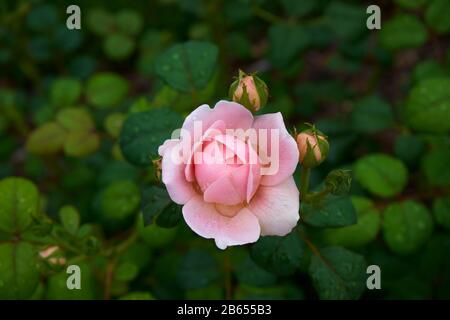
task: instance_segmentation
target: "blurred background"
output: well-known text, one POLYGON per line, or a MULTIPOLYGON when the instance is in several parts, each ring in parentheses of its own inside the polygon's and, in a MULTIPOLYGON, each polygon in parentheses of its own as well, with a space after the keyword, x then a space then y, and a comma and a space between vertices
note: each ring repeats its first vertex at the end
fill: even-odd
POLYGON ((25 208, 3 206, 0 215, 0 298, 39 299, 222 299, 226 298, 309 299, 325 298, 366 299, 450 299, 450 68, 450 0, 351 1, 347 0, 220 0, 76 1, 81 10, 81 30, 68 30, 66 8, 75 1, 4 0, 0 2, 0 180, 0 202, 16 201, 23 191, 34 215, 21 226, 8 228, 8 214, 28 217, 25 208), (301 238, 294 234, 282 239, 219 251, 212 242, 195 235, 181 219, 180 208, 168 202, 155 167, 156 148, 195 107, 227 97, 229 86, 240 70, 257 72, 271 90, 268 105, 259 113, 282 112, 289 130, 302 130, 304 122, 313 123, 329 137, 330 153, 325 163, 312 171, 312 188, 319 186, 329 171, 336 168, 352 169, 353 180, 350 197, 359 222, 349 227, 332 228, 314 223, 302 223, 301 238), (337 257, 338 271, 350 288, 326 287, 341 281, 328 274, 316 274, 325 267, 314 255, 314 248, 343 247, 343 260, 337 257), (352 262, 359 260, 382 267, 382 290, 366 290, 363 266, 352 262), (161 127, 143 128, 144 137, 131 133, 138 112, 148 112, 162 121, 161 127), (66 290, 66 264, 79 264, 82 270, 82 290, 66 290), (366 7, 376 3, 381 9, 381 30, 368 30, 366 7), (182 52, 190 59, 192 71, 177 65, 175 55, 182 52), (185 72, 178 76, 166 69, 166 65, 185 72), (126 136, 139 142, 133 146, 125 145, 126 136), (14 278, 19 265, 23 278, 14 278), (8 180, 13 175, 27 180, 8 180), (129 119, 129 130, 121 130, 129 119))

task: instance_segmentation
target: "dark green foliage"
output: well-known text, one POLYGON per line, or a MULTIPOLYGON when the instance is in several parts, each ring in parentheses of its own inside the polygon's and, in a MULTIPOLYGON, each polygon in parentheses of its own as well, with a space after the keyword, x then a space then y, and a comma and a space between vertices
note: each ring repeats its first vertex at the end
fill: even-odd
MULTIPOLYGON (((230 0, 81 1, 81 30, 66 29, 66 9, 73 1, 0 1, 0 299, 121 299, 126 300, 181 299, 450 299, 450 44, 450 0, 401 0, 372 2, 381 8, 381 31, 366 28, 368 2, 340 0, 230 0), (285 236, 263 235, 255 243, 219 250, 212 239, 204 239, 192 231, 183 219, 183 206, 172 202, 162 180, 159 147, 173 133, 196 107, 225 99, 239 69, 249 74, 257 73, 269 88, 267 105, 257 115, 280 112, 291 135, 309 128, 304 122, 313 123, 327 138, 329 150, 326 160, 311 170, 309 190, 302 193, 298 225, 285 236), (76 264, 82 271, 81 290, 67 289, 67 265, 76 264), (367 290, 367 266, 380 265, 382 290, 367 290)), ((298 188, 303 187, 299 165, 294 176, 298 188)))

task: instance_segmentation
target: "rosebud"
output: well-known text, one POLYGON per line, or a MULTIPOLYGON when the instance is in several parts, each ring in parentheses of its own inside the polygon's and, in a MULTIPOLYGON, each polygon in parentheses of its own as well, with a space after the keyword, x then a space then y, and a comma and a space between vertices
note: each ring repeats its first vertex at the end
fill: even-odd
POLYGON ((329 149, 329 145, 325 135, 321 132, 313 127, 304 131, 297 135, 297 138, 296 138, 300 156, 299 159, 300 164, 308 168, 312 168, 317 166, 324 161, 328 153, 329 149))
POLYGON ((340 169, 336 169, 328 173, 325 179, 325 186, 332 194, 340 196, 348 194, 349 190, 350 190, 351 186, 352 177, 349 170, 340 169))
POLYGON ((237 80, 233 82, 230 87, 229 94, 230 99, 244 106, 248 109, 252 111, 257 111, 266 105, 268 98, 268 88, 264 81, 255 75, 248 75, 241 70, 239 70, 239 76, 237 80))

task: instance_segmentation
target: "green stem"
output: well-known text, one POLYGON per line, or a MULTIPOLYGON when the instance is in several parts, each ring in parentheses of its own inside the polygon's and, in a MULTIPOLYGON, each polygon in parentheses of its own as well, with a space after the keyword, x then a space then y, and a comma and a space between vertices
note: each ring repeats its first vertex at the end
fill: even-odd
POLYGON ((324 188, 323 190, 316 192, 309 193, 309 194, 304 197, 304 200, 307 202, 313 202, 318 199, 319 199, 330 193, 330 189, 329 191, 327 188, 324 188))
POLYGON ((309 187, 309 183, 310 173, 311 169, 304 166, 302 166, 301 172, 301 176, 300 195, 300 199, 304 201, 307 196, 309 187))

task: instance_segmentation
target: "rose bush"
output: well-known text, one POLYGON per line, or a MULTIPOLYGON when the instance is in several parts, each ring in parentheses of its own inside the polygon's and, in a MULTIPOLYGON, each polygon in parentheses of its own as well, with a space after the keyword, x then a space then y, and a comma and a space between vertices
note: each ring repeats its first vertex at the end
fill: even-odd
POLYGON ((203 105, 194 110, 186 119, 182 127, 180 138, 167 140, 157 150, 162 157, 162 179, 172 200, 177 203, 183 205, 183 217, 190 228, 202 237, 215 239, 216 245, 223 250, 228 246, 256 242, 261 235, 286 235, 295 227, 299 218, 299 192, 292 176, 297 166, 299 154, 295 140, 287 131, 281 113, 268 114, 253 117, 251 112, 238 103, 225 101, 219 101, 212 109, 207 105, 203 105), (263 167, 274 163, 267 164, 268 159, 277 162, 275 170, 264 171, 263 167), (201 124, 201 134, 194 134, 195 121, 201 124), (256 139, 251 139, 246 135, 238 135, 244 131, 255 133, 256 139), (180 153, 182 149, 187 147, 190 152, 180 153), (273 141, 274 135, 279 141, 273 141))

